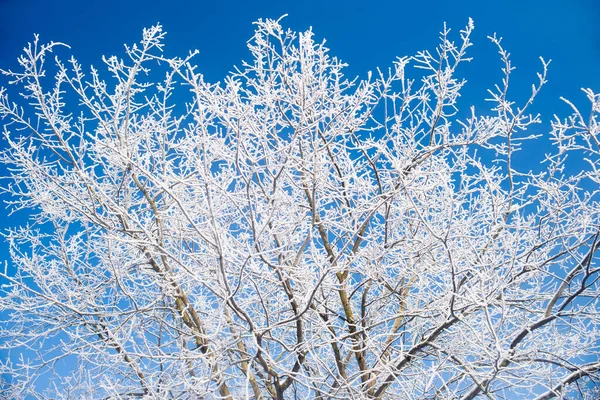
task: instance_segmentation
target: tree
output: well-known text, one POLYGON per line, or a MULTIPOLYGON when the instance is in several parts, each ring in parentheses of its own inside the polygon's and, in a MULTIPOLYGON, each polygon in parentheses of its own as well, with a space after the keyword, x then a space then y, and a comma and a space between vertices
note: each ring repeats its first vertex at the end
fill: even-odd
POLYGON ((1 346, 11 355, 2 365, 4 395, 13 398, 168 398, 345 399, 554 398, 572 391, 588 396, 599 376, 599 270, 600 96, 586 88, 592 111, 585 114, 571 104, 573 115, 551 122, 552 151, 537 172, 519 170, 519 149, 542 140, 526 130, 542 119, 527 112, 546 79, 546 61, 528 101, 518 106, 507 95, 512 66, 499 38, 492 37, 503 63, 503 81, 490 92, 491 108, 483 113, 460 110, 459 93, 465 82, 455 74, 470 48, 471 20, 455 44, 445 27, 436 52, 398 59, 391 69, 349 81, 343 74, 344 67, 310 31, 298 34, 282 28, 278 20, 259 21, 249 48, 254 58, 218 84, 206 82, 189 57, 169 58, 162 54, 163 31, 159 25, 144 31, 142 43, 126 48, 128 59, 104 58, 110 77, 93 68, 87 75, 78 61, 44 63, 60 43, 41 44, 36 37, 19 60, 20 71, 2 71, 22 92, 23 104, 9 102, 7 88, 0 91, 5 143, 2 160, 11 173, 4 190, 12 195, 11 207, 29 214, 29 224, 7 232, 14 272, 3 273, 1 346))

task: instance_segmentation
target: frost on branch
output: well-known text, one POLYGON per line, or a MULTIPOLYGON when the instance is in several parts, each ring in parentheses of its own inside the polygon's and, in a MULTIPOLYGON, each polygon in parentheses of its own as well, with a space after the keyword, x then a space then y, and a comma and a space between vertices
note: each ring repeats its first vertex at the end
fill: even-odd
POLYGON ((499 50, 504 78, 490 93, 491 108, 480 114, 460 92, 466 82, 459 74, 471 43, 472 21, 456 35, 444 27, 437 50, 398 59, 389 70, 378 70, 363 79, 344 77, 344 65, 311 32, 297 33, 283 28, 277 20, 258 21, 249 49, 253 57, 219 83, 206 82, 191 58, 169 58, 163 54, 161 26, 145 29, 142 42, 126 48, 127 58, 106 57, 103 69, 83 68, 75 59, 47 61, 58 44, 42 45, 37 39, 25 49, 18 71, 2 71, 10 87, 0 90, 0 108, 4 137, 1 159, 10 174, 3 182, 11 210, 29 218, 27 224, 7 230, 11 266, 2 276, 0 347, 8 357, 0 366, 6 398, 224 398, 228 399, 383 398, 553 398, 575 391, 590 395, 598 377, 599 274, 599 95, 585 89, 592 106, 564 118, 555 117, 549 137, 554 147, 538 174, 519 170, 514 161, 527 154, 519 151, 526 140, 542 140, 527 130, 542 119, 527 111, 546 79, 547 62, 543 62, 528 102, 514 103, 508 90, 511 62, 498 37, 490 37, 499 50))

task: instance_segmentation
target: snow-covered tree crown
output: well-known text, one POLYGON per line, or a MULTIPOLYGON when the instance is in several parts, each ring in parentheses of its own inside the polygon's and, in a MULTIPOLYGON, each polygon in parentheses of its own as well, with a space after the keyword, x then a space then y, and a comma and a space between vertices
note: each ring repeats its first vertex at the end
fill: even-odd
POLYGON ((13 269, 3 274, 0 344, 10 355, 1 366, 3 395, 13 398, 216 398, 237 399, 372 398, 559 398, 572 389, 591 394, 590 384, 598 377, 598 280, 600 151, 599 129, 600 96, 586 89, 592 112, 574 109, 571 117, 553 120, 550 136, 553 148, 539 173, 518 170, 513 163, 524 140, 539 140, 526 129, 542 119, 527 112, 547 77, 544 60, 529 101, 516 105, 507 94, 511 63, 498 38, 492 37, 502 59, 504 78, 490 93, 491 108, 484 114, 459 109, 459 92, 465 83, 456 74, 471 44, 472 22, 454 38, 445 28, 437 50, 397 59, 392 68, 349 81, 344 75, 344 65, 308 32, 298 33, 283 29, 278 20, 259 21, 249 47, 253 58, 218 84, 207 83, 192 62, 194 53, 183 59, 163 56, 161 26, 145 30, 141 43, 126 48, 128 58, 104 58, 109 74, 55 58, 53 79, 47 87, 46 60, 58 43, 43 45, 36 39, 19 59, 20 71, 2 71, 26 101, 12 104, 5 89, 0 90, 5 146, 1 156, 10 173, 5 187, 14 210, 29 210, 30 223, 7 232, 13 269), (585 160, 584 169, 565 168, 567 157, 585 160))

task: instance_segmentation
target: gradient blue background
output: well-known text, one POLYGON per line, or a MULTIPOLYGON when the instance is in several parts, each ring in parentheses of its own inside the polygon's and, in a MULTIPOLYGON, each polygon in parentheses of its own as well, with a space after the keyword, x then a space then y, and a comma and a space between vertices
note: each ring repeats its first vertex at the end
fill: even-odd
MULTIPOLYGON (((70 44, 72 50, 62 49, 56 53, 65 60, 72 54, 85 66, 92 64, 101 68, 101 55, 123 55, 123 44, 139 41, 143 28, 159 22, 167 32, 166 51, 167 56, 183 56, 191 49, 201 50, 195 61, 208 81, 220 81, 231 68, 250 56, 245 44, 253 33, 253 22, 260 18, 277 18, 288 13, 282 24, 295 30, 305 30, 312 26, 318 41, 325 38, 332 53, 351 65, 346 72, 349 77, 366 76, 367 71, 378 67, 387 68, 397 56, 414 55, 418 50, 435 48, 444 20, 458 34, 471 16, 476 27, 470 54, 475 60, 459 69, 459 76, 467 78, 469 84, 462 90, 463 106, 476 105, 480 112, 491 106, 483 101, 487 96, 487 89, 501 80, 501 64, 495 47, 486 37, 496 32, 504 38, 503 43, 512 56, 513 65, 517 67, 512 76, 510 96, 521 103, 527 99, 540 67, 539 56, 552 60, 548 76, 549 82, 530 111, 544 115, 545 123, 532 129, 534 134, 548 132, 548 122, 554 114, 565 116, 570 113, 569 107, 558 98, 563 96, 582 106, 585 114, 590 107, 579 88, 588 87, 600 92, 600 0, 483 0, 359 1, 355 0, 251 1, 61 0, 0 0, 0 68, 18 68, 16 59, 36 32, 43 42, 58 41, 70 44)), ((0 204, 0 228, 22 223, 24 214, 7 219, 4 207, 0 204)), ((520 157, 527 162, 538 163, 542 155, 539 151, 534 157, 520 157)), ((0 260, 6 258, 6 246, 0 242, 0 260)), ((0 166, 0 176, 6 175, 6 166, 0 166)), ((548 150, 548 143, 540 144, 542 151, 548 150)), ((0 86, 6 85, 6 79, 0 78, 0 86)))
MULTIPOLYGON (((504 46, 512 55, 513 65, 517 67, 511 79, 512 97, 517 100, 525 100, 540 68, 539 56, 552 60, 548 77, 549 81, 532 110, 543 115, 546 123, 533 130, 539 132, 547 130, 549 118, 556 113, 565 117, 571 110, 558 98, 563 96, 590 109, 579 89, 587 86, 600 93, 600 0, 517 0, 495 1, 476 0, 462 1, 423 0, 417 1, 358 1, 354 0, 318 1, 207 1, 25 0, 0 0, 0 69, 17 68, 16 58, 35 32, 41 35, 41 41, 61 41, 71 45, 71 50, 62 50, 57 53, 65 60, 71 53, 85 66, 91 64, 100 67, 102 55, 123 54, 123 44, 139 41, 143 28, 160 22, 168 33, 166 43, 166 55, 183 56, 191 49, 201 50, 196 60, 199 69, 209 81, 221 80, 231 67, 250 57, 245 45, 253 32, 252 22, 260 18, 277 18, 284 14, 289 14, 282 24, 295 30, 305 30, 312 26, 318 41, 325 39, 333 54, 351 65, 346 71, 350 77, 361 76, 378 67, 387 68, 397 56, 414 55, 418 50, 434 48, 444 21, 456 32, 465 26, 470 16, 474 19, 476 28, 470 53, 475 60, 458 71, 468 82, 462 97, 479 107, 490 107, 483 102, 486 90, 501 79, 501 66, 496 49, 485 37, 496 32, 504 38, 504 46)), ((4 206, 0 204, 0 229, 24 223, 26 215, 21 213, 8 219, 4 206)), ((0 242, 0 263, 7 259, 6 244, 0 242)), ((6 85, 6 79, 0 76, 0 86, 6 85)), ((0 175, 6 175, 6 168, 1 166, 0 175)))
MULTIPOLYGON (((471 53, 477 61, 487 60, 496 50, 485 38, 496 31, 502 36, 517 68, 515 81, 531 82, 539 65, 538 56, 553 60, 549 76, 550 82, 543 95, 545 113, 559 111, 557 96, 576 94, 581 87, 600 88, 600 0, 527 0, 487 1, 483 0, 455 1, 432 0, 410 1, 315 1, 191 1, 39 0, 0 0, 0 67, 15 65, 15 60, 23 46, 37 33, 46 41, 61 41, 71 45, 73 54, 84 64, 100 65, 100 55, 120 52, 124 42, 131 43, 140 39, 142 28, 160 22, 168 33, 166 54, 182 55, 194 47, 202 51, 196 61, 208 79, 218 80, 243 58, 248 58, 246 43, 253 31, 252 22, 260 18, 277 18, 284 14, 290 14, 283 24, 296 30, 304 30, 312 26, 318 38, 326 38, 333 54, 352 65, 348 72, 355 75, 378 66, 387 67, 396 56, 411 55, 424 48, 433 48, 444 20, 455 30, 462 28, 471 16, 476 24, 475 45, 471 53)), ((473 81, 468 90, 485 89, 484 83, 493 82, 496 77, 477 76, 480 71, 490 72, 475 62, 462 72, 473 81)))

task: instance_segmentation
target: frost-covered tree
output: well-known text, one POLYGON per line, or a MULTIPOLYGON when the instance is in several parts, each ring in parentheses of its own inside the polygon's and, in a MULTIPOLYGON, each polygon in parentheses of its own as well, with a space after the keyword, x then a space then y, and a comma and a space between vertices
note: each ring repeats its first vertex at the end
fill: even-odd
POLYGON ((145 30, 141 43, 126 48, 127 59, 104 58, 105 70, 83 68, 76 60, 47 62, 52 51, 62 44, 33 41, 19 60, 20 70, 2 72, 11 86, 0 91, 0 104, 4 141, 1 159, 9 174, 3 185, 12 209, 28 216, 28 224, 8 231, 11 267, 2 274, 0 346, 8 358, 1 362, 2 396, 9 398, 369 399, 548 398, 576 395, 592 396, 599 369, 600 175, 600 95, 585 89, 591 105, 563 119, 555 118, 544 139, 527 130, 542 119, 527 112, 547 76, 544 60, 529 100, 518 105, 507 96, 512 65, 498 37, 492 37, 503 64, 504 79, 489 92, 489 104, 458 98, 465 81, 455 76, 471 45, 472 21, 454 39, 445 28, 437 50, 397 59, 392 68, 350 81, 344 74, 344 67, 311 32, 297 33, 282 28, 278 20, 259 21, 249 48, 253 58, 218 83, 207 82, 189 57, 171 59, 162 54, 163 30, 158 26, 145 30), (520 150, 529 140, 551 141, 551 152, 537 171, 519 169, 520 150), (23 99, 14 104, 7 94, 16 86, 23 99))

